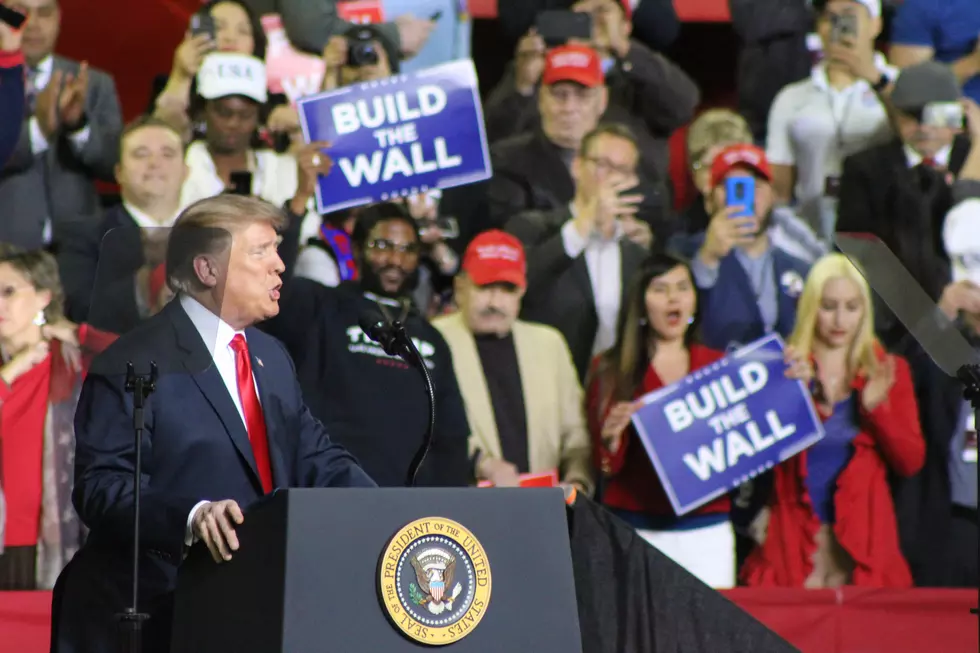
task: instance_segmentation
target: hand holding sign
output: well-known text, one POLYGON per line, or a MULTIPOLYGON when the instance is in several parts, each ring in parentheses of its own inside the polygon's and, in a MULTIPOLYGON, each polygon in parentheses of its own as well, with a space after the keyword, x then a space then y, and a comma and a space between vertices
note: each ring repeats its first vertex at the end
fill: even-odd
POLYGON ((622 445, 623 434, 630 423, 633 415, 640 406, 639 402, 621 402, 614 405, 605 418, 601 432, 602 441, 607 450, 613 454, 617 453, 622 445))
POLYGON ((333 165, 333 159, 323 151, 331 146, 331 143, 317 141, 301 148, 296 154, 298 180, 296 193, 290 203, 290 211, 295 215, 305 215, 307 203, 315 195, 319 175, 328 175, 333 165))
POLYGON ((874 370, 870 372, 868 380, 861 394, 862 407, 869 413, 876 408, 886 399, 895 379, 896 364, 893 356, 887 355, 885 361, 874 370))
POLYGON ((785 374, 787 378, 793 379, 801 381, 805 384, 809 384, 813 376, 813 367, 808 358, 802 355, 791 345, 786 348, 784 359, 788 366, 785 374))

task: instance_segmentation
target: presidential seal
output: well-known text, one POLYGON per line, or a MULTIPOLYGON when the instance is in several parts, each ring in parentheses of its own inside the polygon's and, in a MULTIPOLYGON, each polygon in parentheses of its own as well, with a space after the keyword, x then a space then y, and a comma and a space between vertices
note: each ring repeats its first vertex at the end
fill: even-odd
POLYGON ((387 545, 380 562, 379 580, 380 598, 388 616, 395 626, 411 639, 421 643, 435 646, 450 644, 470 634, 480 622, 488 606, 491 590, 491 572, 483 547, 473 534, 457 522, 439 517, 429 517, 412 522, 399 530, 387 545))

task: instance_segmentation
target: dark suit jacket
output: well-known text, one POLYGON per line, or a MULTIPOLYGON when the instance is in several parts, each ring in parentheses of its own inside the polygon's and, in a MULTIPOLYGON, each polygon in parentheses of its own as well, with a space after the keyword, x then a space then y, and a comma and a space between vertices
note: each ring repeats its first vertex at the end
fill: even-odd
MULTIPOLYGON (((83 386, 75 420, 76 444, 74 506, 92 535, 63 573, 54 592, 54 649, 62 653, 116 652, 112 615, 128 605, 131 563, 134 450, 132 404, 124 389, 125 363, 130 360, 144 370, 152 359, 163 365, 155 391, 147 402, 142 452, 141 608, 152 616, 144 632, 144 651, 168 653, 172 595, 184 549, 185 532, 190 511, 201 500, 234 499, 245 509, 263 495, 246 429, 205 343, 178 300, 119 340, 96 359, 83 386)), ((371 480, 344 449, 332 443, 321 423, 313 418, 304 404, 291 360, 279 342, 253 327, 245 330, 268 435, 272 476, 276 487, 374 486, 371 480)))
MULTIPOLYGON (((99 214, 99 199, 94 180, 113 181, 122 124, 119 102, 113 80, 108 74, 90 68, 85 111, 91 132, 86 144, 79 151, 64 132, 51 137, 49 148, 40 156, 35 156, 31 149, 29 131, 29 115, 23 118, 18 142, 11 157, 0 173, 0 207, 17 207, 17 211, 0 222, 0 242, 8 242, 28 249, 41 247, 45 217, 50 217, 56 232, 59 222, 70 220, 79 215, 94 216, 99 214)), ((74 75, 80 70, 77 62, 55 56, 52 70, 74 75)))
MULTIPOLYGON (((952 193, 941 173, 910 169, 901 142, 896 140, 849 156, 844 163, 841 181, 836 229, 838 233, 871 233, 882 240, 934 300, 938 300, 942 289, 950 280, 949 263, 942 240, 942 229, 946 214, 952 206, 952 193), (928 175, 932 182, 928 193, 922 190, 922 174, 928 175)), ((883 303, 876 301, 876 329, 886 347, 893 349, 907 333, 883 303)), ((949 173, 954 176, 960 172, 970 147, 968 139, 958 137, 954 142, 950 158, 949 173)))
POLYGON ((19 136, 19 126, 23 119, 25 99, 24 94, 24 69, 22 57, 19 52, 13 53, 0 51, 0 116, 5 117, 0 123, 0 169, 2 169, 17 143, 19 136))
MULTIPOLYGON (((566 254, 560 231, 564 223, 571 219, 570 211, 566 208, 548 212, 533 211, 520 214, 507 223, 506 230, 520 239, 525 246, 527 257, 527 290, 522 304, 521 319, 552 325, 563 334, 571 352, 580 380, 584 378, 589 366, 598 325, 592 286, 584 253, 572 259, 566 254)), ((624 306, 630 281, 648 253, 643 247, 624 239, 620 241, 621 257, 622 301, 624 306)))

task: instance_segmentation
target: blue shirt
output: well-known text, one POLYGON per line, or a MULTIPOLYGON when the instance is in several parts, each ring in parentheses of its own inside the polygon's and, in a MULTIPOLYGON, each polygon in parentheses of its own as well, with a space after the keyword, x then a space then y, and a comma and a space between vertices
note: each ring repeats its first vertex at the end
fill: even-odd
MULTIPOLYGON (((896 13, 893 24, 891 42, 896 45, 920 46, 933 48, 937 62, 951 63, 973 52, 980 34, 980 0, 905 0, 896 13)), ((980 75, 976 75, 964 83, 964 94, 980 103, 980 75)))
POLYGON ((853 452, 851 443, 859 431, 857 393, 852 393, 850 397, 839 402, 834 406, 833 413, 824 424, 825 437, 807 450, 807 471, 806 486, 815 512, 823 524, 833 524, 835 520, 834 498, 838 476, 849 462, 853 452))

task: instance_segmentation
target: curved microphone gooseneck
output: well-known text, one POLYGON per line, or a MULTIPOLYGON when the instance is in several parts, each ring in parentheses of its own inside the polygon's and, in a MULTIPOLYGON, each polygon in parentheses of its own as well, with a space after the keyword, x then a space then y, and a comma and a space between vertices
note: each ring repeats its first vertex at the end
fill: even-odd
POLYGON ((436 418, 436 409, 434 387, 427 365, 411 338, 407 334, 403 324, 399 321, 389 323, 379 316, 363 314, 359 319, 359 325, 364 333, 372 340, 380 344, 386 353, 391 356, 398 356, 410 365, 420 370, 426 388, 429 411, 428 426, 421 446, 413 457, 408 470, 406 482, 406 487, 415 487, 418 473, 432 445, 436 418))

